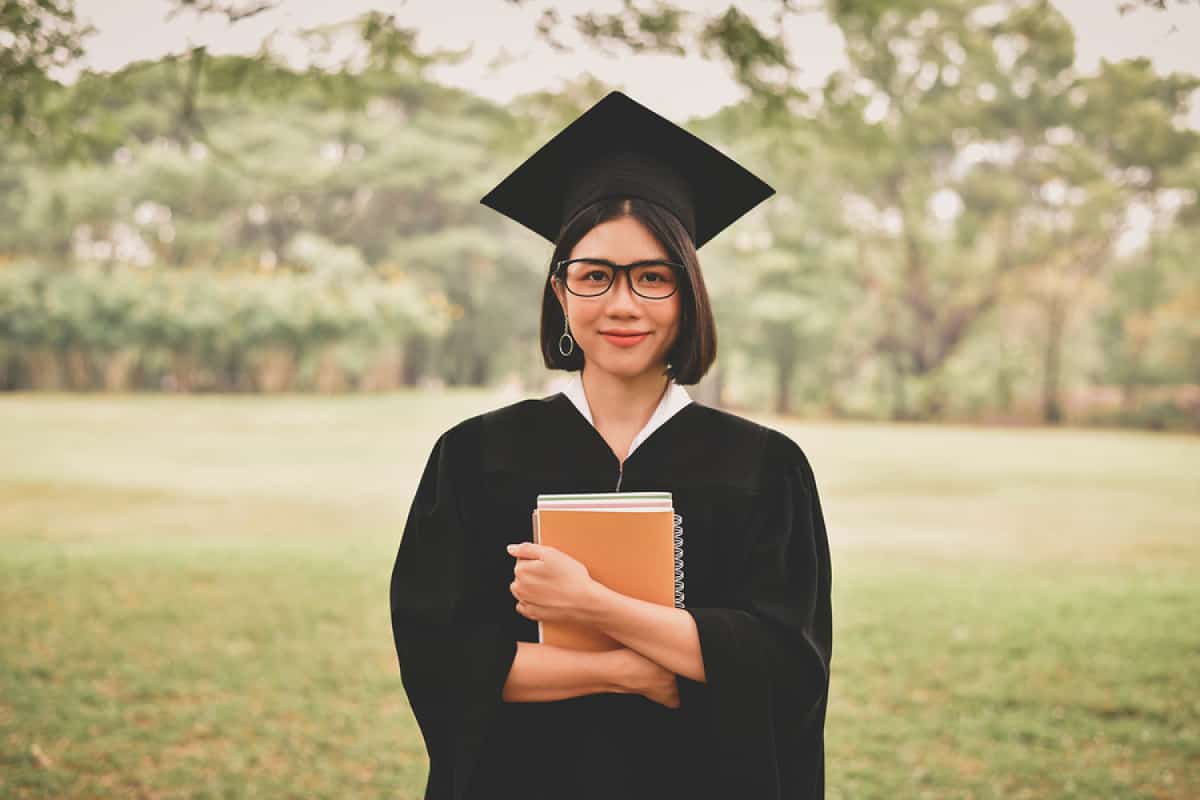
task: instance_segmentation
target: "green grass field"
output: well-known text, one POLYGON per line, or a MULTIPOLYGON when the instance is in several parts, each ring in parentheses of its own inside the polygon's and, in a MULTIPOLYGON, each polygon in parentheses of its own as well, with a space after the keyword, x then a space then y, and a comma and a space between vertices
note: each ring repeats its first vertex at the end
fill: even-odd
MULTIPOLYGON (((2 396, 0 407, 0 797, 419 798, 428 766, 399 678, 388 620, 387 580, 415 481, 437 434, 464 417, 512 400, 479 392, 341 397, 2 396)), ((834 648, 827 739, 828 798, 1198 798, 1200 786, 1200 438, 1123 432, 798 423, 756 416, 800 442, 814 464, 834 553, 834 648)))

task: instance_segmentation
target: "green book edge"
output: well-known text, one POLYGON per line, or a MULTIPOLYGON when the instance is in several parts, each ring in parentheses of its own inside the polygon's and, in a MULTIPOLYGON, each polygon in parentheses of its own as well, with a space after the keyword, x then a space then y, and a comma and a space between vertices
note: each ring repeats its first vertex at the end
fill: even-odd
POLYGON ((655 499, 664 499, 672 497, 670 492, 609 492, 604 493, 564 494, 538 494, 537 498, 539 502, 544 499, 557 500, 574 500, 638 498, 655 499))

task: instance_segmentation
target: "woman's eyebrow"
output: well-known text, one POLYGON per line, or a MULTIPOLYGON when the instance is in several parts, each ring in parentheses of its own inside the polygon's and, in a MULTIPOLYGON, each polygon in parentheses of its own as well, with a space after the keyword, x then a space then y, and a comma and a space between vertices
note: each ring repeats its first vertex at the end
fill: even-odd
POLYGON ((640 259, 620 264, 609 259, 597 256, 581 256, 574 259, 567 260, 584 260, 597 261, 616 266, 633 265, 650 262, 671 261, 668 256, 654 256, 640 259))

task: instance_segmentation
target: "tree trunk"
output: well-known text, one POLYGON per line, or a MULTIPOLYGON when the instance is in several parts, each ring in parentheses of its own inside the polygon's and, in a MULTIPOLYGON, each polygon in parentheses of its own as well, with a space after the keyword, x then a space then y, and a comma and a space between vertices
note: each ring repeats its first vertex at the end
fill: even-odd
POLYGON ((477 387, 482 387, 487 385, 490 373, 490 360, 486 355, 480 354, 474 354, 471 358, 471 364, 468 373, 467 381, 469 385, 477 387))
POLYGON ((428 358, 429 344, 426 338, 418 335, 410 337, 404 344, 404 351, 402 367, 402 382, 407 387, 413 387, 417 386, 424 372, 428 358))
POLYGON ((794 374, 794 361, 789 357, 779 357, 776 362, 776 388, 774 410, 776 414, 783 415, 790 413, 791 405, 791 385, 794 374))
POLYGON ((191 354, 183 351, 177 351, 172 354, 170 370, 171 382, 174 391, 187 393, 192 391, 196 366, 195 361, 191 354))
POLYGON ((845 417, 847 413, 842 396, 841 388, 838 382, 831 376, 827 397, 826 407, 830 416, 835 419, 840 419, 845 417))
POLYGON ((30 388, 36 391, 57 391, 63 389, 63 377, 61 363, 57 353, 52 348, 38 348, 29 352, 26 358, 29 366, 30 378, 30 388))
POLYGON ((94 386, 90 362, 88 354, 84 348, 76 346, 71 346, 64 349, 62 355, 69 388, 78 391, 90 391, 94 386))
POLYGON ((926 392, 923 404, 922 417, 927 420, 942 420, 945 414, 947 402, 946 391, 940 373, 927 377, 926 386, 926 392))
POLYGON ((892 351, 889 355, 888 363, 892 368, 890 372, 892 379, 891 389, 892 393, 892 400, 890 416, 893 421, 903 421, 909 418, 908 404, 905 389, 905 381, 906 373, 902 364, 902 355, 898 352, 892 351))
POLYGON ((1003 368, 994 375, 994 399, 993 408, 1006 416, 1011 413, 1014 399, 1014 384, 1013 375, 1007 368, 1003 368))
POLYGON ((138 354, 135 349, 125 348, 111 353, 104 363, 103 376, 104 390, 111 392, 123 392, 130 391, 132 379, 138 360, 138 354))
POLYGON ((314 380, 314 388, 321 393, 343 393, 350 387, 345 372, 338 362, 336 346, 326 346, 320 352, 314 380))
POLYGON ((13 377, 15 374, 16 358, 14 354, 10 356, 7 352, 0 352, 0 391, 7 391, 15 388, 13 377))
POLYGON ((256 388, 262 392, 279 392, 288 390, 292 385, 296 369, 296 359, 295 354, 290 348, 276 347, 262 350, 256 368, 256 388))
POLYGON ((404 351, 398 347, 390 347, 378 352, 372 360, 358 377, 357 387, 361 391, 385 391, 394 390, 404 385, 404 363, 403 359, 404 351))
POLYGON ((1061 424, 1063 420, 1061 400, 1061 365, 1062 339, 1065 326, 1066 306, 1059 298, 1051 298, 1046 308, 1047 331, 1043 355, 1042 416, 1043 422, 1053 425, 1061 424))
POLYGON ((768 351, 776 366, 776 383, 774 405, 774 413, 781 415, 786 415, 792 412, 792 403, 791 388, 796 369, 797 357, 799 350, 798 338, 788 324, 774 324, 767 327, 769 347, 768 351))

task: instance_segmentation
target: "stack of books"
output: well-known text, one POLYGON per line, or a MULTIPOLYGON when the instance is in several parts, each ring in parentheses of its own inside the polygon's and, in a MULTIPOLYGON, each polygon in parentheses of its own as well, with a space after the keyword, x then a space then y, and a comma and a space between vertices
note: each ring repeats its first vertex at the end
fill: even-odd
MULTIPOLYGON (((539 494, 533 514, 533 540, 560 550, 584 564, 593 578, 614 591, 646 601, 680 608, 684 607, 682 520, 674 511, 671 492, 617 492, 586 494, 539 494)), ((577 650, 601 651, 619 648, 621 644, 595 628, 575 623, 538 621, 539 642, 577 650)))

